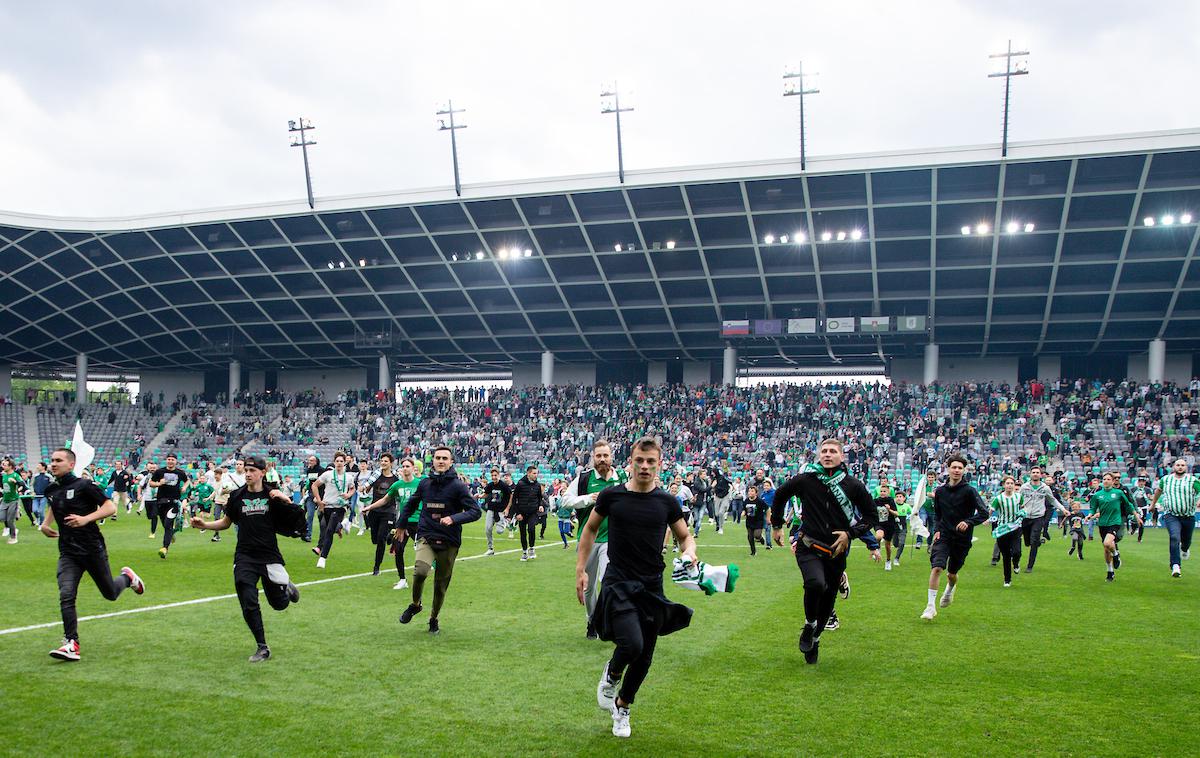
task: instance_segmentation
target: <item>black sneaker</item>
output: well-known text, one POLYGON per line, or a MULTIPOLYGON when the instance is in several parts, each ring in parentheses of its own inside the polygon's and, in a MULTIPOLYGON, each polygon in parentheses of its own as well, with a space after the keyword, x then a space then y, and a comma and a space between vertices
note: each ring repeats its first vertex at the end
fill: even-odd
POLYGON ((1027 574, 1032 573, 1032 567, 1027 567, 1023 572, 1027 574))
POLYGON ((215 534, 211 539, 210 541, 214 543, 222 541, 219 534, 215 534))
POLYGON ((291 604, 295 604, 299 602, 300 598, 300 592, 297 586, 293 583, 289 582, 287 586, 287 595, 291 604))
POLYGON ((270 658, 271 653, 269 647, 265 645, 260 645, 256 651, 248 660, 252 663, 262 662, 270 658))
POLYGON ((311 537, 307 536, 304 536, 300 538, 302 542, 309 543, 311 542, 311 537))
POLYGON ((428 630, 431 635, 435 635, 440 633, 440 627, 439 622, 437 618, 431 618, 428 623, 428 630))
POLYGON ((1115 552, 1113 558, 1113 567, 1115 571, 1121 567, 1121 563, 1120 552, 1115 552))
POLYGON ((595 640, 599 639, 598 633, 596 631, 593 624, 590 621, 587 625, 586 635, 587 639, 591 640, 595 640))
POLYGON ((810 649, 804 653, 805 662, 810 665, 818 663, 819 643, 817 642, 813 642, 810 649))
POLYGON ((844 572, 841 577, 839 583, 838 595, 844 600, 848 599, 850 595, 850 583, 847 574, 844 572))
POLYGON ((799 638, 799 647, 800 651, 806 654, 806 659, 808 654, 815 646, 813 639, 815 631, 811 624, 805 623, 799 638))
POLYGON ((1115 573, 1112 571, 1108 571, 1106 577, 1106 581, 1109 582, 1113 582, 1115 577, 1115 573))
POLYGON ((825 631, 837 630, 840 626, 840 621, 835 611, 830 616, 825 627, 825 631))
POLYGON ((408 624, 414 616, 421 612, 422 606, 410 604, 402 613, 399 618, 399 622, 402 624, 408 624))
POLYGON ((380 574, 380 569, 379 567, 375 567, 372 572, 372 576, 379 576, 380 574))

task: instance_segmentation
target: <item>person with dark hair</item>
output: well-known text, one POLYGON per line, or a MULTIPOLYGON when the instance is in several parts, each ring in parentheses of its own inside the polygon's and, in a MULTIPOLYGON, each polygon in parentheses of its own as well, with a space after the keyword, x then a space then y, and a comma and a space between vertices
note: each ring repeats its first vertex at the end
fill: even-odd
POLYGON ((150 486, 157 488, 159 519, 163 528, 163 539, 159 554, 161 558, 166 559, 168 550, 174 539, 177 523, 182 518, 182 490, 189 479, 188 474, 178 466, 178 457, 172 452, 165 457, 166 465, 152 476, 150 486))
POLYGON ((484 487, 484 500, 486 509, 485 520, 485 534, 487 542, 487 555, 494 555, 494 533, 496 525, 500 524, 503 533, 503 515, 511 505, 512 486, 501 479, 499 468, 492 468, 490 472, 490 482, 484 487))
POLYGON ((126 566, 116 578, 110 572, 106 543, 96 522, 115 514, 116 506, 97 485, 74 475, 75 454, 64 447, 52 452, 50 466, 54 480, 46 489, 47 509, 39 530, 47 537, 58 540, 59 555, 57 575, 64 632, 63 644, 49 654, 59 660, 80 661, 78 622, 75 606, 79 583, 84 573, 89 574, 105 599, 115 601, 125 589, 130 588, 138 595, 145 591, 144 583, 132 569, 126 566), (57 530, 51 526, 52 519, 58 526, 57 530))
POLYGON ((1126 519, 1136 517, 1138 524, 1142 523, 1141 517, 1126 493, 1120 486, 1119 475, 1111 470, 1102 475, 1102 488, 1092 494, 1089 503, 1090 511, 1089 520, 1096 521, 1099 527, 1104 548, 1107 571, 1106 581, 1111 582, 1115 580, 1115 571, 1121 567, 1121 559, 1118 544, 1124 535, 1126 519))
POLYGON ((630 708, 650 668, 658 639, 690 625, 692 610, 669 600, 663 595, 663 562, 661 549, 664 533, 669 529, 679 541, 683 563, 697 566, 695 541, 687 527, 678 500, 657 486, 661 455, 660 443, 650 437, 634 442, 631 455, 632 481, 600 491, 581 533, 576 564, 576 591, 579 602, 585 606, 588 577, 586 565, 602 523, 608 520, 608 563, 599 597, 591 617, 598 638, 615 643, 614 653, 603 669, 597 688, 597 704, 611 713, 614 737, 630 737, 630 708))
POLYGON ((420 483, 399 514, 397 523, 402 525, 395 536, 402 541, 407 538, 409 518, 419 512, 419 519, 416 526, 416 544, 412 601, 400 616, 399 623, 406 624, 423 609, 422 598, 426 579, 435 568, 433 605, 429 622, 429 633, 440 634, 439 613, 444 603, 461 543, 462 525, 480 519, 481 510, 466 485, 459 477, 453 466, 453 451, 444 445, 433 449, 431 474, 420 483))
POLYGON ((334 455, 334 468, 320 475, 310 487, 315 502, 323 517, 318 545, 312 549, 318 557, 316 567, 323 569, 331 549, 334 535, 342 526, 350 499, 355 489, 356 475, 347 470, 347 456, 340 452, 334 455))
POLYGON ((1019 494, 1023 501, 1023 507, 1027 514, 1022 524, 1021 529, 1025 545, 1029 547, 1029 555, 1025 572, 1029 573, 1033 571, 1040 544, 1045 540, 1051 515, 1046 505, 1052 505, 1063 516, 1069 513, 1065 505, 1059 501, 1048 484, 1042 480, 1043 469, 1035 464, 1030 470, 1029 481, 1019 486, 1019 494))
MULTIPOLYGON (((580 536, 601 492, 610 487, 624 483, 628 480, 628 472, 624 469, 613 468, 613 453, 610 443, 604 439, 596 439, 592 445, 591 466, 578 472, 574 479, 566 487, 562 496, 562 504, 575 509, 580 536)), ((585 562, 585 572, 587 576, 587 588, 585 592, 585 610, 588 619, 586 633, 587 639, 598 639, 591 620, 607 566, 608 532, 607 521, 602 519, 585 562)))
POLYGON ((504 515, 508 517, 515 517, 518 524, 522 549, 521 561, 536 559, 535 542, 539 515, 544 514, 545 510, 542 500, 542 487, 538 482, 538 466, 531 465, 526 468, 526 474, 513 486, 511 502, 504 515), (515 516, 510 516, 510 511, 515 511, 515 516))
POLYGON ((253 664, 271 658, 271 652, 267 644, 258 598, 260 581, 268 603, 273 609, 281 611, 300 600, 299 590, 287 574, 277 541, 278 523, 284 520, 295 525, 289 532, 293 536, 300 536, 303 516, 299 509, 281 489, 264 489, 263 476, 267 465, 261 457, 251 456, 245 460, 244 471, 247 483, 230 494, 223 516, 215 521, 207 521, 196 515, 191 520, 192 527, 219 532, 236 523, 238 527, 233 570, 234 585, 243 616, 257 643, 257 651, 248 658, 253 664), (283 509, 283 517, 278 516, 278 509, 283 509))
POLYGON ((1005 475, 1002 479, 1003 491, 992 499, 990 506, 992 512, 991 519, 994 524, 993 535, 997 547, 1003 560, 1004 587, 1010 587, 1013 574, 1020 571, 1022 525, 1027 516, 1023 494, 1016 492, 1016 479, 1011 475, 1005 475))
MULTIPOLYGON (((380 468, 378 472, 373 472, 365 481, 359 480, 359 491, 369 499, 361 509, 365 526, 375 547, 373 575, 379 576, 384 554, 387 549, 394 526, 396 511, 395 500, 387 498, 388 491, 398 478, 393 471, 394 458, 391 453, 381 453, 379 464, 380 468)), ((364 467, 360 462, 360 469, 364 467)))
POLYGON ((808 664, 818 663, 820 637, 833 613, 837 594, 846 568, 847 555, 852 540, 870 535, 878 525, 877 508, 863 482, 849 475, 844 463, 844 449, 841 440, 830 438, 821 442, 817 451, 817 462, 808 465, 804 471, 788 480, 776 490, 771 509, 771 520, 775 544, 783 545, 784 510, 794 496, 800 504, 794 512, 790 537, 791 547, 803 578, 805 622, 799 638, 799 648, 808 664))
MULTIPOLYGON (((306 532, 302 541, 311 543, 314 514, 317 513, 316 500, 320 498, 314 494, 312 487, 319 477, 328 469, 321 464, 319 457, 314 454, 306 458, 304 472, 301 479, 301 489, 304 495, 303 505, 306 512, 306 532)), ((323 520, 318 517, 318 530, 323 520)))
POLYGON ((757 544, 763 541, 767 514, 770 508, 760 497, 756 487, 752 485, 748 488, 744 503, 745 527, 751 556, 755 556, 757 552, 757 544))
POLYGON ((25 482, 16 470, 14 461, 8 457, 4 457, 0 462, 0 519, 4 524, 4 533, 8 538, 8 544, 16 544, 18 540, 18 524, 20 513, 19 493, 25 482))
MULTIPOLYGON (((1187 462, 1182 457, 1173 460, 1171 473, 1160 478, 1152 496, 1150 508, 1157 509, 1161 503, 1164 512, 1163 521, 1169 536, 1169 563, 1172 577, 1181 578, 1181 560, 1188 560, 1195 526, 1196 506, 1200 490, 1200 480, 1188 472, 1187 462)), ((1144 522, 1138 515, 1139 539, 1144 522)))
POLYGON ((879 524, 875 532, 876 540, 884 545, 886 556, 884 567, 886 571, 892 571, 892 549, 897 529, 897 522, 898 514, 896 502, 892 496, 890 484, 885 481, 879 483, 878 496, 874 498, 879 524))
POLYGON ((963 479, 968 462, 963 455, 956 453, 947 458, 948 481, 933 492, 934 519, 929 551, 931 570, 929 581, 927 606, 921 615, 921 619, 932 620, 937 614, 937 594, 942 573, 946 573, 948 585, 940 600, 940 607, 948 607, 953 601, 959 573, 971 548, 973 528, 989 519, 990 515, 977 490, 963 479))

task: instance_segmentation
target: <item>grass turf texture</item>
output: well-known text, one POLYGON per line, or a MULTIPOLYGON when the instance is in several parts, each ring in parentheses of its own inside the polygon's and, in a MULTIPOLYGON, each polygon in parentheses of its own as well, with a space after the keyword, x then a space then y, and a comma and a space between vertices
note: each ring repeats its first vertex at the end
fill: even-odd
MULTIPOLYGON (((820 664, 806 667, 796 644, 803 603, 800 576, 786 548, 749 557, 741 526, 701 534, 699 554, 710 563, 738 562, 743 572, 735 594, 708 597, 668 586, 668 595, 697 609, 691 628, 660 640, 652 670, 632 711, 632 739, 612 738, 610 717, 595 706, 595 681, 613 646, 584 639, 584 618, 573 592, 574 552, 552 541, 553 523, 535 561, 519 562, 519 552, 458 562, 438 637, 425 632, 433 582, 426 587, 426 611, 405 627, 396 622, 411 593, 391 590, 395 572, 303 587, 301 603, 280 614, 261 603, 273 659, 255 666, 245 660, 255 647, 234 598, 80 623, 82 663, 57 662, 46 655, 62 635, 59 627, 0 635, 3 700, 33 720, 6 730, 0 753, 11 755, 272 755, 369 753, 459 755, 748 755, 753 754, 898 755, 1178 755, 1194 753, 1193 705, 1200 701, 1197 635, 1199 564, 1185 561, 1183 579, 1168 576, 1165 529, 1151 530, 1141 545, 1127 539, 1116 583, 1105 584, 1100 542, 1088 542, 1086 561, 1066 557, 1068 543, 1055 532, 1032 575, 1019 574, 1010 590, 1001 588, 1001 567, 989 567, 992 541, 982 537, 969 557, 955 602, 931 623, 917 618, 925 604, 929 554, 906 549, 903 565, 886 574, 857 543, 850 557, 851 599, 837 603, 843 628, 823 635, 820 664)), ((231 593, 232 533, 217 545, 188 528, 163 562, 142 518, 122 517, 104 528, 114 569, 131 564, 148 584, 147 594, 105 602, 85 576, 77 608, 82 616, 231 593)), ((4 582, 0 629, 57 621, 56 544, 24 528, 18 546, 0 545, 4 582)), ((281 545, 296 583, 371 570, 370 539, 351 535, 335 542, 326 570, 318 571, 308 545, 291 539, 281 545)), ((462 557, 482 553, 482 522, 468 526, 462 557)), ((519 547, 517 539, 499 538, 497 550, 519 547)))

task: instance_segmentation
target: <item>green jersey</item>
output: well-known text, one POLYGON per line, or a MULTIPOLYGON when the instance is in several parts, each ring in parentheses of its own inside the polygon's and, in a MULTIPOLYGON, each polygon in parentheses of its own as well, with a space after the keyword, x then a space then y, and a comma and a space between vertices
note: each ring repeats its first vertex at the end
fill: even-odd
MULTIPOLYGON (((402 509, 416 491, 421 479, 415 477, 411 482, 406 482, 402 479, 397 480, 387 491, 386 496, 394 503, 397 510, 402 509)), ((420 503, 407 522, 415 525, 418 521, 424 504, 420 503)))
POLYGON ((1190 474, 1185 474, 1181 477, 1171 473, 1161 478, 1158 483, 1158 488, 1162 493, 1159 499, 1158 504, 1165 513, 1179 517, 1193 516, 1196 509, 1197 496, 1200 491, 1200 480, 1190 474))
MULTIPOLYGON (((609 479, 601 479, 593 469, 588 472, 585 494, 589 495, 600 492, 610 487, 625 483, 630 479, 625 469, 612 469, 609 479)), ((578 506, 579 516, 579 534, 590 516, 594 504, 589 499, 578 506)), ((600 543, 608 543, 608 519, 604 518, 600 523, 595 542, 600 543)), ((569 495, 578 495, 578 477, 568 485, 569 495)))
POLYGON ((9 503, 18 502, 18 488, 22 480, 19 474, 15 472, 0 475, 0 488, 2 488, 2 502, 9 503))
POLYGON ((996 526, 993 531, 993 535, 998 537, 1011 531, 1020 526, 1026 515, 1023 497, 1018 491, 1009 496, 1002 492, 992 499, 990 506, 996 526))
POLYGON ((214 488, 206 482, 202 480, 197 484, 190 486, 186 494, 186 499, 192 501, 203 510, 210 510, 215 494, 214 488))
POLYGON ((1122 489, 1100 489, 1092 495, 1089 502, 1092 514, 1097 515, 1097 522, 1099 526, 1104 527, 1120 526, 1130 517, 1134 515, 1135 509, 1133 504, 1122 489))

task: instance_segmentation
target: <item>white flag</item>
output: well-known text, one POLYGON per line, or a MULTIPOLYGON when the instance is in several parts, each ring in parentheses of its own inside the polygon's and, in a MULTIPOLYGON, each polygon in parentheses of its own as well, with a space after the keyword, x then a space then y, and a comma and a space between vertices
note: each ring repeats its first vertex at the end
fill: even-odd
POLYGON ((87 466, 91 464, 95 456, 95 448, 89 444, 84 439, 80 422, 77 419, 70 447, 76 458, 75 463, 74 474, 81 477, 87 466))

